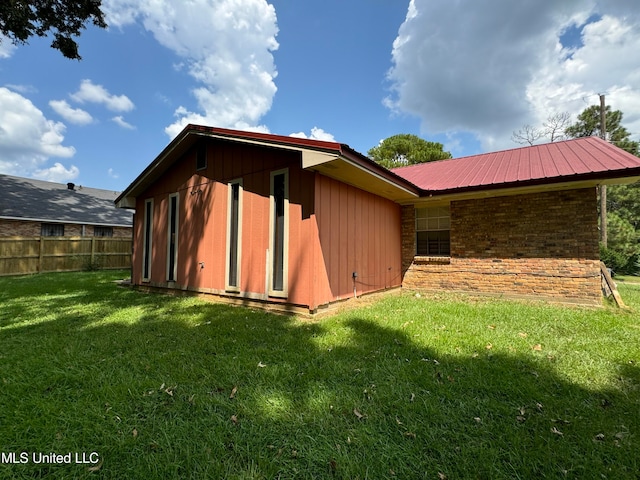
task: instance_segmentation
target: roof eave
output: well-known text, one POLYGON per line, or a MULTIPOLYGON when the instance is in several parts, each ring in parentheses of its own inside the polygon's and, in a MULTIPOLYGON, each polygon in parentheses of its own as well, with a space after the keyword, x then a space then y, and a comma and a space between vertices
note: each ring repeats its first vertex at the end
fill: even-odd
POLYGON ((5 220, 52 223, 82 225, 104 226, 117 227, 130 228, 133 226, 133 222, 127 224, 123 223, 117 223, 101 221, 88 221, 55 218, 57 219, 47 218, 24 217, 5 215, 0 215, 0 219, 5 220))
POLYGON ((640 180, 640 167, 624 170, 624 176, 621 171, 595 172, 577 175, 535 179, 524 181, 518 181, 487 185, 479 185, 438 190, 423 189, 421 193, 421 199, 433 199, 445 197, 453 199, 457 197, 467 198, 482 197, 508 192, 520 191, 525 192, 545 189, 552 190, 593 187, 600 185, 630 184, 640 180))
POLYGON ((159 172, 166 161, 176 150, 184 148, 184 144, 189 137, 190 125, 187 125, 163 150, 114 201, 117 208, 135 208, 136 196, 149 185, 151 184, 153 180, 163 172, 159 172))

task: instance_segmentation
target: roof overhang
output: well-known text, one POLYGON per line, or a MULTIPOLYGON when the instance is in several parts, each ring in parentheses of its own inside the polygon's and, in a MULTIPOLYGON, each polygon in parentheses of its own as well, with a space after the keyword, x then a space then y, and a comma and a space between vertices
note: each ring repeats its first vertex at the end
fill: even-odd
POLYGON ((421 195, 418 188, 394 175, 390 172, 375 165, 367 164, 368 159, 364 161, 351 153, 343 150, 341 154, 332 158, 326 157, 322 159, 314 155, 303 156, 303 168, 314 171, 326 176, 396 202, 414 201, 421 195))
POLYGON ((640 178, 640 159, 633 155, 597 137, 583 137, 569 140, 482 154, 403 167, 392 170, 404 178, 420 187, 421 201, 468 199, 532 192, 549 191, 602 185, 631 183, 640 178))
POLYGON ((449 203, 453 201, 468 200, 545 192, 569 190, 587 188, 593 188, 603 185, 613 185, 630 184, 640 181, 640 171, 636 177, 579 179, 552 182, 529 183, 520 185, 515 184, 503 185, 498 187, 484 188, 479 187, 471 189, 430 192, 424 191, 420 199, 413 202, 399 202, 403 204, 419 203, 426 204, 440 204, 449 203))
POLYGON ((143 192, 172 165, 174 159, 178 158, 189 150, 196 143, 197 138, 191 135, 188 135, 185 129, 171 142, 167 146, 156 158, 121 194, 115 201, 115 207, 135 209, 136 205, 136 197, 143 192))
POLYGON ((97 226, 132 228, 132 223, 125 224, 87 221, 80 221, 61 218, 57 219, 37 218, 0 215, 0 219, 4 220, 45 223, 52 223, 76 225, 88 225, 97 226))

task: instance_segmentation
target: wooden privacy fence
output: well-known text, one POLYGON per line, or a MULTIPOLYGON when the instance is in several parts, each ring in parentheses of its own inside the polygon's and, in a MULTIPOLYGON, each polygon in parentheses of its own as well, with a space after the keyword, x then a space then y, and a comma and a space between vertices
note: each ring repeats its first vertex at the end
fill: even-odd
POLYGON ((73 271, 100 269, 130 269, 131 263, 132 238, 96 237, 0 237, 0 276, 50 272, 73 271))

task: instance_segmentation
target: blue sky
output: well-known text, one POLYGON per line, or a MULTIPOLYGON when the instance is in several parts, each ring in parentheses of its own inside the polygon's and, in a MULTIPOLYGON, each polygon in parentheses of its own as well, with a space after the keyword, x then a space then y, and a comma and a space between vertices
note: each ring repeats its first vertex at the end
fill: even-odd
POLYGON ((88 28, 79 39, 81 62, 68 60, 49 47, 50 39, 31 39, 28 45, 14 47, 6 39, 0 43, 0 172, 122 191, 188 122, 340 141, 363 153, 384 138, 402 132, 441 142, 455 157, 516 146, 510 134, 526 124, 539 125, 551 114, 566 111, 574 115, 598 101, 598 93, 606 93, 609 105, 624 112, 624 123, 636 140, 640 136, 640 3, 619 0, 540 1, 525 5, 508 0, 442 2, 434 0, 357 0, 345 1, 237 0, 102 0, 110 29, 88 28))

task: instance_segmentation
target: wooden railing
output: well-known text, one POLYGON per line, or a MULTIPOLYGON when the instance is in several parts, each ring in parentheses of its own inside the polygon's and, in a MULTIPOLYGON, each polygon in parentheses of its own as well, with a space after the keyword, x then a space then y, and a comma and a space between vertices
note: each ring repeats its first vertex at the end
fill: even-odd
POLYGON ((91 270, 96 269, 125 269, 130 268, 131 260, 132 238, 98 237, 0 237, 0 275, 15 275, 50 272, 91 270))

